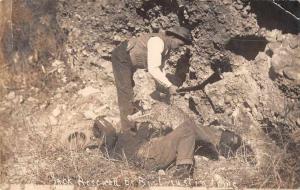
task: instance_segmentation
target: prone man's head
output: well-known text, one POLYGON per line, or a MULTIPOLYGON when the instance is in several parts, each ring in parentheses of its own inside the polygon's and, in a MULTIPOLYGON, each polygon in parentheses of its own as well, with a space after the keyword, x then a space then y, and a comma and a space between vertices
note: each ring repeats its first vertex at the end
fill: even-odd
POLYGON ((233 132, 226 130, 222 132, 219 144, 219 150, 220 154, 224 156, 224 157, 228 157, 232 156, 241 145, 242 144, 242 140, 241 137, 233 132))

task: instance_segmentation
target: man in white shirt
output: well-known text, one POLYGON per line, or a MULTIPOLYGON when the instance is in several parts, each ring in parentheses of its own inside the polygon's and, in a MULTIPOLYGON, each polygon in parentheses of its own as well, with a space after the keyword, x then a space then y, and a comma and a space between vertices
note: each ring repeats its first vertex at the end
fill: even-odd
POLYGON ((113 50, 112 55, 113 72, 117 89, 118 101, 120 111, 121 127, 123 131, 134 127, 134 123, 128 121, 127 116, 134 113, 133 98, 133 85, 134 87, 133 74, 136 69, 147 69, 148 71, 156 81, 168 90, 168 93, 172 95, 176 93, 177 87, 170 82, 162 71, 165 62, 169 57, 170 51, 186 44, 190 44, 192 41, 192 36, 190 30, 183 27, 176 26, 162 33, 157 33, 143 34, 136 38, 133 38, 128 41, 122 42, 118 47, 113 50))

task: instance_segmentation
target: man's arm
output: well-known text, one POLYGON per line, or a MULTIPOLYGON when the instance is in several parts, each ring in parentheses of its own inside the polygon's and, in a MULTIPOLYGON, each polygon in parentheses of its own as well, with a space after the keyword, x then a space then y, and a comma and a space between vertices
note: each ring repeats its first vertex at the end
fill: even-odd
POLYGON ((162 71, 160 67, 162 63, 162 53, 164 49, 164 42, 158 37, 153 37, 148 40, 147 47, 148 50, 147 55, 148 71, 157 82, 158 82, 166 88, 168 88, 173 85, 172 84, 166 77, 162 71))

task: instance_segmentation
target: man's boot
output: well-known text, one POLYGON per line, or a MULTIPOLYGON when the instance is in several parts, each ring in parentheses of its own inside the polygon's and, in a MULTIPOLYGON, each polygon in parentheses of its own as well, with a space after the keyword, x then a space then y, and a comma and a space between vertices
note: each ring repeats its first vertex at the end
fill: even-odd
POLYGON ((115 127, 103 117, 97 117, 95 121, 93 127, 93 133, 95 137, 101 141, 101 147, 104 147, 109 151, 113 149, 117 140, 117 135, 115 127))

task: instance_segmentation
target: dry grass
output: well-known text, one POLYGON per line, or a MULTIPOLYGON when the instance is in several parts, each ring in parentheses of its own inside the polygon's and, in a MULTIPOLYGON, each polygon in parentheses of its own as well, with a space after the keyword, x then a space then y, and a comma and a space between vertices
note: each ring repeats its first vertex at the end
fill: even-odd
MULTIPOLYGON (((152 185, 158 185, 158 174, 149 172, 136 168, 129 163, 126 158, 122 160, 116 160, 102 154, 99 149, 73 151, 56 148, 54 142, 51 142, 50 136, 44 133, 50 133, 50 128, 43 131, 38 130, 33 126, 32 127, 25 123, 14 126, 10 125, 11 131, 5 134, 1 133, 2 138, 4 136, 2 144, 6 146, 7 153, 2 151, 2 155, 8 155, 9 152, 13 152, 9 158, 5 160, 1 182, 20 183, 55 184, 66 184, 70 183, 82 186, 99 186, 109 188, 115 188, 126 189, 146 185, 146 182, 152 185), (130 181, 130 185, 125 183, 130 181), (18 129, 22 126, 22 130, 18 129)), ((295 158, 284 150, 271 160, 269 165, 263 168, 256 168, 253 154, 249 149, 245 143, 234 156, 229 159, 222 159, 218 161, 206 160, 198 160, 195 169, 194 178, 198 186, 215 187, 227 188, 232 187, 240 188, 245 187, 264 188, 268 187, 279 188, 294 188, 299 182, 299 174, 297 174, 293 164, 295 165, 295 158)), ((167 182, 172 180, 169 175, 173 170, 169 170, 166 176, 160 176, 163 181, 163 185, 172 185, 167 182)))
MULTIPOLYGON (((65 184, 70 183, 82 186, 104 186, 107 188, 111 187, 112 188, 123 183, 123 187, 127 188, 138 185, 138 181, 140 177, 145 176, 145 171, 140 171, 135 168, 126 161, 113 159, 102 154, 99 149, 85 150, 80 150, 74 151, 57 148, 50 136, 50 128, 43 131, 38 130, 34 127, 23 123, 22 125, 10 126, 9 132, 5 134, 1 132, 1 148, 5 146, 7 148, 1 150, 1 156, 6 155, 10 152, 12 152, 1 164, 1 171, 3 175, 1 177, 0 183, 24 183, 47 184, 65 184), (126 180, 130 182, 129 186, 124 184, 126 180), (19 126, 23 128, 18 130, 19 126)), ((1 126, 1 131, 4 131, 4 125, 1 126)))
POLYGON ((201 160, 197 162, 197 166, 195 174, 195 178, 206 187, 233 188, 238 188, 238 189, 247 187, 250 188, 294 188, 299 186, 300 179, 299 154, 297 155, 293 152, 288 153, 287 149, 284 149, 274 155, 269 155, 270 159, 267 166, 257 167, 254 153, 249 148, 249 146, 244 143, 235 154, 234 156, 228 159, 222 159, 218 161, 206 160, 201 160))

